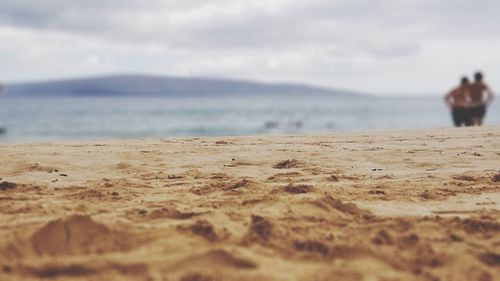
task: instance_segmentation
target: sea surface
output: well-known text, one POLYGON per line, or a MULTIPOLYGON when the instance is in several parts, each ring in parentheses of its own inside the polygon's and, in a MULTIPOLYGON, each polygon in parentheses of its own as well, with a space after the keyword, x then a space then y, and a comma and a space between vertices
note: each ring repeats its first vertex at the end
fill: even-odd
MULTIPOLYGON (((0 132, 0 142, 20 142, 74 140, 146 138, 153 137, 227 136, 282 134, 300 134, 346 132, 367 132, 379 130, 450 127, 452 123, 450 114, 441 97, 411 98, 341 98, 299 95, 300 96, 232 97, 201 97, 185 98, 173 97, 151 98, 109 97, 0 97, 0 132)), ((500 102, 496 101, 490 108, 486 120, 486 125, 500 125, 500 102)))

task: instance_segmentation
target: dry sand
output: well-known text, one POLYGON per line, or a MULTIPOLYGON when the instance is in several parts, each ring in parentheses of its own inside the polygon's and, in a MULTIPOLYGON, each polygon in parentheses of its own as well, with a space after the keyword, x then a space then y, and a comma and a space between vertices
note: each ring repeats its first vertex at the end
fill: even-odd
POLYGON ((47 278, 62 280, 178 280, 187 281, 238 280, 500 280, 500 127, 487 128, 430 130, 360 134, 172 139, 6 145, 0 145, 0 280, 36 280, 47 278))

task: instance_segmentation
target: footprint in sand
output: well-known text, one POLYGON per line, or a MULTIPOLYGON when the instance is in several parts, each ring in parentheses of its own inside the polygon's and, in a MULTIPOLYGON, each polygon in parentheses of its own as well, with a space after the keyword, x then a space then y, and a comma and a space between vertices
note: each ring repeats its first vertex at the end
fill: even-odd
POLYGON ((241 191, 242 188, 247 188, 255 185, 254 182, 246 179, 242 179, 238 181, 230 180, 224 178, 224 180, 219 180, 205 186, 201 187, 194 187, 190 189, 190 192, 199 195, 204 195, 212 193, 218 191, 230 191, 232 192, 237 191, 241 191))
POLYGON ((382 245, 393 245, 394 243, 394 239, 390 233, 386 230, 385 229, 381 229, 376 232, 375 236, 371 239, 371 243, 375 245, 381 246, 382 245))
POLYGON ((14 189, 18 186, 17 185, 16 183, 8 182, 5 181, 0 183, 0 191, 5 191, 14 189))
POLYGON ((295 241, 293 244, 295 250, 302 252, 306 252, 318 254, 322 256, 326 257, 331 255, 331 251, 330 247, 329 247, 323 243, 316 241, 312 241, 306 240, 308 241, 295 241))
POLYGON ((500 173, 498 173, 496 174, 491 177, 491 181, 495 183, 500 183, 500 173))
POLYGON ((467 218, 469 219, 459 220, 459 226, 461 226, 468 234, 483 233, 490 233, 499 232, 500 230, 500 224, 494 221, 486 219, 481 219, 467 218))
POLYGON ((466 181, 472 182, 476 181, 476 178, 472 176, 464 175, 456 175, 451 177, 455 180, 466 181))
POLYGON ((267 178, 267 180, 274 181, 286 181, 284 182, 290 181, 294 178, 303 176, 302 175, 302 174, 298 172, 291 172, 287 173, 279 173, 267 178))
POLYGON ((195 235, 199 236, 210 242, 215 242, 220 240, 219 236, 218 235, 215 230, 214 226, 209 222, 205 220, 199 220, 194 223, 194 224, 187 226, 178 226, 177 229, 181 231, 188 231, 195 235))
POLYGON ((500 266, 500 254, 495 253, 491 252, 486 252, 478 256, 478 259, 482 262, 488 266, 492 267, 496 267, 500 266))
POLYGON ((29 163, 27 164, 23 164, 19 166, 14 170, 12 174, 14 175, 18 175, 23 174, 27 172, 41 172, 50 173, 59 172, 59 169, 55 167, 51 166, 45 166, 38 163, 29 163))
POLYGON ((160 208, 149 211, 145 209, 141 209, 139 210, 135 209, 128 212, 127 217, 134 221, 144 221, 144 219, 151 220, 167 219, 180 220, 187 220, 200 215, 208 213, 206 212, 198 212, 200 213, 192 212, 182 212, 176 209, 164 207, 165 208, 160 208))
POLYGON ((301 166, 302 165, 299 161, 295 159, 290 159, 292 160, 285 160, 278 163, 273 166, 273 168, 278 169, 286 169, 297 168, 301 166))
POLYGON ((288 193, 293 194, 299 194, 308 193, 314 191, 314 187, 311 185, 301 184, 295 185, 291 183, 283 187, 283 190, 288 193))

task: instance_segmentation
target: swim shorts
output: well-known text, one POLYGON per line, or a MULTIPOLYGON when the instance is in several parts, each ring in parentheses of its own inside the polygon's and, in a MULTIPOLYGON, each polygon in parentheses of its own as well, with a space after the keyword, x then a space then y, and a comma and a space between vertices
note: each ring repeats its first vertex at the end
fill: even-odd
POLYGON ((462 107, 452 108, 452 116, 454 124, 457 128, 463 125, 467 126, 471 126, 472 124, 470 113, 470 110, 467 109, 462 107))
POLYGON ((484 117, 486 113, 486 105, 478 105, 469 108, 469 114, 471 118, 484 118, 484 117))

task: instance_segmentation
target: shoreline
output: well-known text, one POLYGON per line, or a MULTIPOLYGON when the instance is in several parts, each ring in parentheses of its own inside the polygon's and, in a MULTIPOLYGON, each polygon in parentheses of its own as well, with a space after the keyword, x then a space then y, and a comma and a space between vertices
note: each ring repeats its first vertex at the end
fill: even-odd
POLYGON ((157 141, 185 141, 195 139, 243 139, 266 138, 295 137, 341 137, 369 135, 414 135, 420 133, 428 134, 437 133, 445 131, 452 133, 456 131, 464 130, 464 133, 481 133, 485 130, 500 130, 500 125, 484 125, 480 127, 456 127, 448 126, 444 127, 422 128, 410 128, 402 129, 398 128, 392 129, 377 128, 368 130, 342 131, 336 131, 320 133, 274 133, 264 134, 242 135, 200 136, 176 136, 154 137, 120 138, 106 138, 84 139, 69 139, 32 141, 28 140, 24 141, 0 142, 0 147, 6 146, 29 145, 66 145, 103 143, 109 144, 118 143, 144 142, 157 141))
POLYGON ((47 142, 40 143, 0 144, 0 220, 0 254, 0 280, 36 280, 44 278, 95 280, 270 280, 423 280, 493 280, 499 277, 498 260, 500 253, 500 127, 483 127, 340 133, 316 135, 281 135, 47 142))

